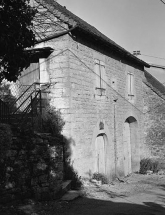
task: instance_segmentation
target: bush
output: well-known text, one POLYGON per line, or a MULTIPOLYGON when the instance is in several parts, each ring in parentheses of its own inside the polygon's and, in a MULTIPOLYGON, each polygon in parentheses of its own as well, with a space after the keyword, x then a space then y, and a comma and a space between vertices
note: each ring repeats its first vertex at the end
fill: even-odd
POLYGON ((65 164, 65 172, 64 179, 67 180, 71 180, 71 189, 76 190, 81 188, 82 186, 82 181, 80 175, 79 177, 76 171, 75 171, 73 167, 70 163, 70 161, 67 161, 65 164))
POLYGON ((142 174, 146 174, 148 170, 153 171, 153 173, 157 173, 160 169, 160 165, 158 161, 148 158, 144 158, 146 159, 142 159, 140 162, 140 169, 139 173, 142 174))
POLYGON ((47 105, 43 110, 43 111, 42 115, 40 115, 34 119, 34 129, 39 132, 50 133, 54 136, 59 135, 60 135, 65 124, 64 120, 62 119, 60 110, 58 110, 55 108, 49 105, 47 105), (41 128, 40 124, 41 125, 42 123, 42 128, 41 128))
POLYGON ((12 142, 12 133, 9 125, 5 124, 0 124, 0 191, 1 193, 1 189, 4 185, 7 179, 6 174, 7 162, 8 158, 7 160, 7 155, 10 149, 12 142))
POLYGON ((1 124, 0 122, 0 159, 4 159, 6 156, 7 151, 9 150, 12 142, 12 133, 9 125, 5 124, 1 124))
POLYGON ((101 181, 102 184, 108 184, 109 181, 108 180, 106 176, 106 175, 99 173, 94 173, 92 179, 94 179, 98 181, 101 181))

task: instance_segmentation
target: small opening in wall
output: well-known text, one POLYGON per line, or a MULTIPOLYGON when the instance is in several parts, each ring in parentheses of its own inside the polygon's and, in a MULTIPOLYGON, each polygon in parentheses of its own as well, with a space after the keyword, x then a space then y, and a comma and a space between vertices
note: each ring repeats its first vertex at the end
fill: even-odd
POLYGON ((99 127, 100 130, 103 130, 104 128, 104 123, 102 122, 100 122, 99 127))

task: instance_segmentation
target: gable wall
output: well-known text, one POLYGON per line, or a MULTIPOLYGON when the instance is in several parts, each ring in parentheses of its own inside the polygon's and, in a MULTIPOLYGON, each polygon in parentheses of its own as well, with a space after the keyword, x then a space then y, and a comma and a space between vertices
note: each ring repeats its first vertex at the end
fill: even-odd
POLYGON ((73 140, 72 145, 72 159, 74 167, 78 170, 81 175, 89 176, 93 169, 93 155, 94 157, 93 147, 95 139, 98 134, 98 125, 101 120, 104 123, 109 142, 108 148, 109 152, 107 160, 109 164, 109 175, 113 176, 116 166, 118 174, 123 174, 123 124, 127 117, 134 116, 139 124, 139 128, 138 132, 139 136, 139 147, 142 147, 141 141, 142 135, 140 128, 142 127, 141 111, 143 106, 142 99, 142 80, 143 72, 137 69, 132 68, 135 76, 136 100, 135 105, 137 109, 125 100, 126 82, 126 65, 118 61, 98 52, 87 46, 70 38, 68 50, 69 64, 70 98, 70 118, 71 122, 70 127, 70 136, 73 140), (94 58, 98 58, 105 63, 107 80, 106 97, 99 98, 96 94, 95 89, 95 83, 96 75, 94 72, 94 58), (117 85, 117 94, 111 87, 111 82, 112 78, 115 78, 117 85), (116 108, 113 100, 117 98, 116 108), (115 112, 115 126, 114 123, 114 108, 116 109, 115 112), (116 135, 116 141, 114 140, 116 135))
POLYGON ((65 126, 63 132, 64 137, 67 139, 70 145, 71 161, 74 167, 81 176, 89 177, 94 170, 95 142, 97 135, 101 132, 105 133, 107 138, 106 151, 106 169, 108 177, 113 178, 114 174, 123 175, 123 126, 125 121, 129 116, 133 116, 137 120, 138 126, 138 144, 140 153, 143 149, 143 143, 142 145, 143 136, 141 130, 143 126, 141 110, 143 110, 142 83, 143 72, 138 69, 130 66, 135 78, 135 93, 136 97, 134 106, 125 99, 126 95, 126 64, 106 55, 99 50, 95 51, 95 47, 92 48, 90 43, 83 44, 80 42, 74 40, 67 35, 47 42, 45 45, 54 48, 55 51, 46 59, 47 70, 49 71, 50 79, 52 86, 49 93, 50 103, 57 108, 60 109, 65 122, 65 126), (106 91, 106 96, 99 97, 96 93, 95 88, 96 75, 94 72, 94 61, 95 57, 105 63, 107 84, 106 91), (111 84, 113 78, 116 82, 116 91, 114 91, 111 84), (100 132, 99 127, 100 122, 103 122, 104 126, 104 130, 100 132), (117 103, 113 101, 117 99, 117 103))

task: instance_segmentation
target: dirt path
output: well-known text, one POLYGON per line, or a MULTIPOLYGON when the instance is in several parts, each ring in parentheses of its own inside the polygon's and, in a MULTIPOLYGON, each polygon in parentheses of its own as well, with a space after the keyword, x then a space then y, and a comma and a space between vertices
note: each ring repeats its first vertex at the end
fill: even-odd
POLYGON ((118 196, 126 197, 130 196, 152 189, 156 187, 160 187, 164 185, 165 187, 165 175, 155 175, 157 174, 147 175, 133 174, 119 181, 118 179, 109 185, 103 185, 99 187, 100 186, 93 186, 90 184, 85 187, 85 190, 87 194, 87 196, 93 196, 93 198, 97 197, 97 193, 101 194, 108 198, 107 194, 108 194, 112 197, 120 197, 118 196))
POLYGON ((32 202, 23 206, 25 208, 15 213, 1 213, 4 211, 0 211, 0 215, 13 215, 17 214, 19 215, 23 214, 36 215, 165 215, 165 175, 148 175, 132 174, 132 175, 122 180, 117 180, 109 185, 98 186, 91 183, 86 182, 83 191, 83 195, 77 199, 71 202, 61 201, 54 201, 38 203, 32 202))
POLYGON ((55 209, 48 212, 44 210, 42 213, 37 213, 40 215, 53 215, 57 214, 70 215, 128 215, 165 215, 165 175, 155 175, 157 174, 148 175, 132 174, 131 176, 127 177, 122 180, 117 180, 112 183, 108 185, 97 186, 91 183, 87 183, 82 191, 86 194, 84 196, 72 202, 58 202, 61 207, 57 210, 55 209))

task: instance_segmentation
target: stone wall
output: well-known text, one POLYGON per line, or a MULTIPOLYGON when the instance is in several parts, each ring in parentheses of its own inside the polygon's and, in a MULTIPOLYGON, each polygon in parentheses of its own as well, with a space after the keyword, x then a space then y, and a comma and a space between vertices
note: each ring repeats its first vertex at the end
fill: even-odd
POLYGON ((132 116, 138 121, 137 137, 139 137, 137 146, 142 149, 142 144, 141 140, 142 134, 141 132, 142 118, 141 119, 143 105, 142 100, 142 78, 143 72, 139 69, 132 65, 130 66, 135 76, 135 82, 136 100, 134 104, 129 102, 126 95, 127 89, 127 73, 126 68, 128 65, 121 59, 115 59, 117 58, 107 52, 101 47, 90 44, 86 40, 86 43, 77 37, 77 41, 70 39, 69 48, 69 68, 71 92, 70 97, 71 97, 70 108, 72 113, 71 118, 71 136, 74 141, 73 144, 73 148, 72 157, 75 168, 79 171, 79 174, 86 177, 95 171, 94 168, 95 150, 95 142, 98 135, 102 133, 105 137, 106 141, 106 174, 110 180, 113 178, 115 174, 119 175, 123 175, 123 161, 124 157, 123 152, 123 128, 125 120, 130 116, 132 116), (106 78, 106 96, 98 96, 95 90, 96 75, 94 69, 94 62, 95 58, 105 62, 106 78), (100 131, 99 126, 102 121, 104 125, 104 129, 100 131), (113 78, 116 82, 116 87, 114 90, 112 83, 113 78), (115 99, 118 102, 114 102, 115 99))
POLYGON ((144 140, 145 146, 148 150, 148 153, 143 156, 148 157, 149 157, 157 159, 165 163, 165 99, 163 94, 162 96, 160 92, 158 89, 154 90, 151 84, 151 86, 145 83, 144 83, 143 87, 144 91, 143 97, 144 103, 144 140))
POLYGON ((26 135, 20 134, 19 136, 13 137, 10 149, 7 154, 3 160, 1 158, 1 173, 5 173, 4 177, 5 177, 4 183, 1 183, 0 190, 1 191, 0 198, 0 202, 5 202, 19 198, 20 199, 33 197, 39 200, 46 200, 53 199, 57 197, 57 193, 60 191, 63 179, 63 145, 60 139, 53 137, 48 134, 33 134, 26 135))
MULTIPOLYGON (((143 146, 142 142, 143 138, 143 121, 142 114, 143 108, 142 85, 143 69, 129 62, 126 62, 121 58, 115 56, 106 49, 106 52, 100 45, 90 43, 86 40, 77 37, 74 39, 65 34, 65 36, 46 42, 44 46, 51 46, 55 51, 46 60, 47 68, 52 86, 49 94, 50 104, 52 105, 61 111, 65 124, 63 134, 69 142, 71 151, 71 161, 78 174, 85 177, 90 177, 94 170, 95 143, 96 137, 100 134, 102 134, 106 140, 106 173, 108 177, 112 179, 115 174, 123 175, 123 162, 124 158, 123 151, 123 135, 124 123, 128 117, 133 116, 136 120, 138 125, 137 128, 137 147, 139 150, 138 164, 140 161, 140 157, 143 146), (96 74, 94 72, 94 62, 95 58, 102 60, 105 63, 107 83, 106 92, 105 96, 98 96, 95 89, 96 74), (129 102, 126 94, 127 90, 127 70, 128 64, 134 74, 135 82, 135 87, 136 97, 134 103, 129 102), (104 129, 100 130, 99 127, 100 123, 104 123, 104 129), (115 80, 115 89, 113 85, 112 80, 115 80)), ((131 142, 135 142, 133 138, 131 142)))

